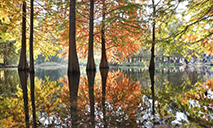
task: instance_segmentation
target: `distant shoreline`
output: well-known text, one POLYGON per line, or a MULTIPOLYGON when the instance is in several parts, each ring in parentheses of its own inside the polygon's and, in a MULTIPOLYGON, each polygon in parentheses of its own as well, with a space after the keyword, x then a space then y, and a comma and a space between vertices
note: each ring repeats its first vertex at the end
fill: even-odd
MULTIPOLYGON (((44 64, 40 64, 34 66, 37 68, 41 68, 52 67, 64 67, 68 66, 65 64, 61 64, 61 65, 57 63, 48 63, 44 64)), ((0 65, 0 69, 5 68, 18 68, 18 66, 16 65, 5 65, 7 66, 3 65, 0 65)), ((201 63, 197 64, 195 63, 193 64, 186 64, 190 66, 200 65, 198 66, 202 65, 206 65, 213 66, 213 64, 209 64, 201 63)), ((129 64, 131 65, 117 65, 117 66, 121 67, 124 66, 122 67, 127 67, 134 66, 132 67, 142 66, 140 65, 133 65, 129 64)), ((86 65, 82 65, 80 66, 84 66, 86 65)), ((112 64, 111 66, 113 67, 112 64)))
POLYGON ((5 65, 0 65, 0 68, 18 68, 18 66, 9 65, 3 66, 5 65))

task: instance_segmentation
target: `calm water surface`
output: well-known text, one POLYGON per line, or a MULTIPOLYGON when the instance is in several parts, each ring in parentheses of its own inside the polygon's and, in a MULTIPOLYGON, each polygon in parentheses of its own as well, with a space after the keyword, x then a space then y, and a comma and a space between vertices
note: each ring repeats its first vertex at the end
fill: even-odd
POLYGON ((201 127, 213 128, 213 67, 207 66, 203 66, 195 67, 191 66, 186 68, 180 67, 174 67, 157 69, 153 71, 144 70, 140 68, 111 68, 108 70, 102 70, 95 72, 86 72, 83 67, 81 74, 71 75, 67 76, 67 68, 36 68, 35 74, 31 74, 26 72, 19 72, 15 69, 0 69, 0 128, 15 127, 54 127, 58 128, 71 127, 130 127, 134 128, 143 127, 201 127))

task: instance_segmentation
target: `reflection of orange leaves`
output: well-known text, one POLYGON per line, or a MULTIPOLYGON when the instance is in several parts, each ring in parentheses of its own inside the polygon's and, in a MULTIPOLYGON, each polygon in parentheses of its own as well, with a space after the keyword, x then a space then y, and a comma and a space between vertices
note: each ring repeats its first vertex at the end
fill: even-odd
POLYGON ((205 113, 209 112, 207 111, 206 108, 202 108, 201 111, 205 113))
POLYGON ((59 78, 59 82, 63 83, 65 85, 61 88, 62 94, 62 102, 67 105, 68 103, 69 105, 69 92, 68 79, 67 75, 63 76, 65 77, 65 80, 61 78, 59 78))
POLYGON ((136 110, 137 110, 138 107, 137 104, 141 103, 141 95, 140 97, 141 86, 138 81, 136 82, 131 79, 130 79, 123 73, 119 71, 115 72, 109 72, 107 84, 106 90, 107 90, 106 98, 108 102, 113 104, 113 108, 116 110, 115 108, 117 108, 121 107, 129 111, 127 112, 131 113, 136 110))
MULTIPOLYGON (((88 98, 89 100, 88 84, 86 75, 82 75, 80 78, 80 81, 78 89, 78 106, 80 107, 84 104, 89 104, 88 98)), ((69 98, 70 99, 68 80, 68 76, 66 74, 65 76, 65 80, 61 78, 59 80, 60 82, 64 84, 64 85, 61 90, 62 92, 62 102, 65 104, 70 104, 69 98)))
POLYGON ((209 99, 209 102, 207 102, 211 105, 209 106, 213 106, 213 102, 209 99))
POLYGON ((213 87, 213 79, 209 79, 211 80, 206 80, 208 81, 204 83, 207 87, 208 85, 208 89, 212 89, 213 87))
MULTIPOLYGON (((82 75, 80 79, 80 82, 78 91, 78 95, 79 101, 78 99, 78 104, 79 104, 81 105, 77 105, 80 106, 84 104, 89 104, 89 99, 88 101, 89 97, 89 87, 86 75, 82 75)), ((95 90, 94 91, 95 93, 95 90)))
POLYGON ((206 89, 205 85, 201 83, 200 82, 200 86, 198 86, 198 89, 201 90, 206 89))
MULTIPOLYGON (((128 111, 129 114, 134 114, 135 110, 139 109, 138 104, 142 102, 141 93, 141 86, 138 81, 136 82, 129 78, 125 74, 120 71, 113 71, 108 73, 107 81, 106 86, 106 94, 105 99, 106 97, 106 102, 113 105, 113 111, 117 110, 120 106, 123 110, 128 111)), ((78 89, 78 106, 81 111, 85 111, 87 110, 85 106, 90 104, 89 103, 89 86, 88 84, 86 75, 82 75, 80 78, 80 83, 78 89)), ((96 74, 94 88, 94 97, 98 107, 101 107, 102 92, 101 79, 100 74, 96 74)), ((69 99, 69 89, 66 85, 62 89, 62 93, 63 97, 62 99, 64 104, 67 100, 65 99, 69 99)), ((61 83, 67 84, 69 83, 65 81, 67 80, 60 79, 61 83)))
POLYGON ((65 80, 61 78, 59 78, 59 82, 63 83, 64 84, 68 85, 68 78, 66 74, 65 76, 64 76, 66 80, 65 80))
MULTIPOLYGON (((133 125, 137 122, 136 121, 135 113, 140 109, 139 104, 142 103, 142 99, 141 86, 139 82, 140 81, 135 81, 130 78, 127 77, 123 72, 119 71, 111 71, 113 72, 108 72, 107 80, 106 82, 106 86, 102 86, 101 77, 100 73, 96 73, 95 77, 94 90, 94 94, 92 94, 94 97, 95 110, 98 114, 100 112, 98 111, 103 111, 103 100, 102 102, 103 94, 103 87, 105 87, 105 106, 106 110, 105 112, 108 122, 114 122, 122 116, 125 116, 125 123, 128 123, 133 125), (118 115, 115 113, 125 113, 125 115, 118 115)), ((87 76, 83 74, 82 76, 81 74, 78 90, 77 108, 78 112, 77 112, 82 121, 83 122, 87 123, 89 121, 89 117, 90 113, 88 108, 90 107, 90 98, 91 94, 89 94, 89 87, 87 79, 87 76)), ((70 103, 69 98, 70 100, 69 87, 65 85, 69 83, 65 81, 67 81, 68 80, 59 80, 65 84, 62 90, 62 102, 65 106, 65 107, 69 109, 70 105, 70 103)), ((103 120, 103 117, 96 115, 95 119, 99 120, 103 120)))
POLYGON ((184 96, 183 98, 182 96, 182 100, 186 103, 188 101, 188 97, 186 96, 184 96))

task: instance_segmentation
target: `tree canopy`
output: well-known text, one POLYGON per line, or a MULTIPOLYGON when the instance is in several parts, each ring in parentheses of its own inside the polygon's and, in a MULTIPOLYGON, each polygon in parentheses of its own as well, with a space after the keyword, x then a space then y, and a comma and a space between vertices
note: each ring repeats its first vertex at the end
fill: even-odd
MULTIPOLYGON (((107 58, 109 62, 118 63, 131 56, 138 53, 143 48, 150 49, 153 42, 151 38, 153 24, 155 21, 155 41, 157 50, 163 50, 166 55, 176 52, 183 54, 183 56, 190 58, 193 54, 198 56, 203 52, 213 53, 212 38, 212 0, 203 0, 196 2, 192 0, 188 1, 182 0, 154 0, 155 13, 153 13, 153 7, 151 2, 147 0, 130 0, 118 1, 104 0, 105 4, 99 0, 94 0, 94 42, 95 58, 100 58, 102 21, 103 17, 102 11, 105 10, 104 26, 106 51, 107 58)), ((35 44, 34 49, 35 57, 40 54, 46 56, 50 56, 58 54, 60 49, 64 51, 60 56, 68 55, 69 38, 68 34, 69 16, 69 1, 60 0, 52 1, 41 0, 39 1, 35 1, 34 14, 34 40, 35 44)), ((21 47, 21 10, 21 6, 22 0, 14 0, 10 1, 4 0, 0 0, 0 10, 1 14, 0 19, 1 43, 6 41, 14 39, 17 41, 16 45, 18 49, 21 47)), ((83 0, 81 1, 76 1, 76 46, 78 57, 85 59, 88 54, 89 24, 89 6, 90 4, 88 0, 83 0)), ((26 29, 27 43, 29 38, 29 26, 30 2, 26 0, 27 4, 27 25, 26 29)))

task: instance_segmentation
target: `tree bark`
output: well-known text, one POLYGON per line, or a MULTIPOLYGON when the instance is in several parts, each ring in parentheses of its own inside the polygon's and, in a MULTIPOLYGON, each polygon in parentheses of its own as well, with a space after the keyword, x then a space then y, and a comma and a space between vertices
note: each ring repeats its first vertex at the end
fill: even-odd
POLYGON ((18 68, 18 70, 29 70, 29 69, 26 56, 26 1, 23 1, 23 5, 22 10, 23 8, 22 13, 22 43, 21 52, 18 68))
POLYGON ((69 26, 69 50, 68 65, 68 72, 71 73, 78 73, 80 72, 78 59, 76 47, 76 24, 75 22, 76 18, 75 7, 76 1, 74 0, 70 0, 70 12, 69 21, 70 19, 69 26))
POLYGON ((33 55, 34 57, 33 52, 33 25, 34 27, 33 23, 34 17, 33 18, 34 14, 34 0, 31 0, 31 8, 30 23, 30 72, 34 72, 34 59, 33 55))
POLYGON ((151 58, 149 68, 149 70, 155 70, 155 64, 154 60, 155 56, 154 52, 155 50, 155 5, 154 0, 152 0, 153 10, 153 24, 152 37, 153 39, 151 51, 151 58))
POLYGON ((89 46, 88 57, 86 70, 91 70, 95 71, 96 69, 95 63, 94 60, 93 43, 93 30, 94 22, 93 24, 94 17, 94 13, 93 15, 94 11, 94 0, 90 0, 90 16, 89 31, 89 46))
POLYGON ((102 44, 102 52, 101 57, 100 68, 109 68, 109 67, 106 55, 105 40, 105 31, 104 33, 105 25, 105 0, 103 0, 103 4, 102 15, 103 13, 102 26, 101 34, 102 44))

